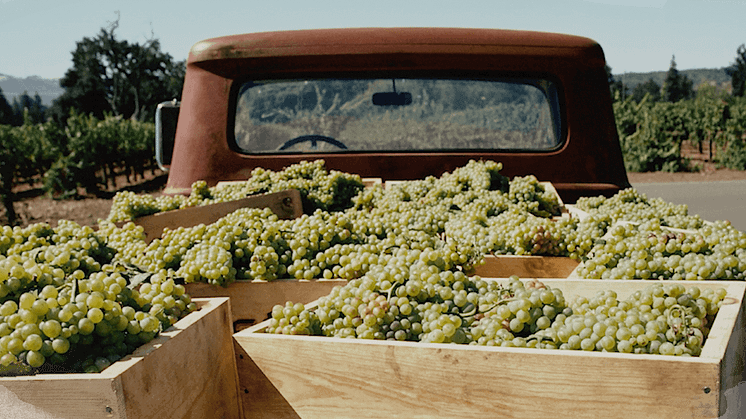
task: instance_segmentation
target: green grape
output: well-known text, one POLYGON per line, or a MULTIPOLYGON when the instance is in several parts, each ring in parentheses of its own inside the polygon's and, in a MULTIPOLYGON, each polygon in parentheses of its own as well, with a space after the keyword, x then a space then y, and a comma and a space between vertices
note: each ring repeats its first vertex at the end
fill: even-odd
POLYGON ((28 350, 26 357, 26 361, 28 365, 34 368, 37 368, 43 365, 45 361, 45 357, 41 353, 36 350, 28 350))

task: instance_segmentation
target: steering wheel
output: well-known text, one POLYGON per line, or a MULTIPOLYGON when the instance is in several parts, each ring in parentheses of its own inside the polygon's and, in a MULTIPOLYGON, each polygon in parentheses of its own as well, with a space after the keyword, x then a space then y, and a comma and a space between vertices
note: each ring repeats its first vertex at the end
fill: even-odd
POLYGON ((296 144, 304 142, 311 142, 311 147, 316 148, 319 141, 327 143, 332 145, 341 149, 349 149, 346 145, 339 141, 331 137, 319 135, 302 135, 285 142, 285 143, 280 146, 278 150, 284 150, 296 144))

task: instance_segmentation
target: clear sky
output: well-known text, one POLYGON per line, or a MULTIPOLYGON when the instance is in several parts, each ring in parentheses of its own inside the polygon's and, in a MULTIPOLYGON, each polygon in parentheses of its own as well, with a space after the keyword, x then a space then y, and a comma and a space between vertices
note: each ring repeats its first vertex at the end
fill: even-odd
POLYGON ((36 76, 59 79, 72 66, 71 53, 82 38, 94 36, 120 14, 118 39, 143 44, 151 35, 160 40, 162 51, 169 53, 177 60, 185 59, 191 46, 200 40, 230 34, 281 30, 346 27, 411 27, 418 26, 523 29, 575 34, 592 38, 601 44, 614 74, 668 70, 673 55, 679 70, 702 68, 722 68, 734 62, 738 46, 746 42, 746 0, 470 0, 261 0, 198 0, 130 0, 123 2, 103 0, 0 0, 0 74, 18 77, 36 76))

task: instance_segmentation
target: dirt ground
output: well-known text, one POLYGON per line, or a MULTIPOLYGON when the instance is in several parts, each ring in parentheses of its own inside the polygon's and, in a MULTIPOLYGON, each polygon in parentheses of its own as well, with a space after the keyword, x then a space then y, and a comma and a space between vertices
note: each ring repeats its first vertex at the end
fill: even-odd
MULTIPOLYGON (((111 205, 110 199, 91 197, 74 200, 55 200, 42 195, 40 190, 20 191, 15 207, 19 217, 21 226, 26 226, 33 223, 46 222, 54 226, 61 219, 74 221, 82 225, 95 225, 99 219, 104 219, 108 217, 111 205)), ((629 183, 696 182, 746 180, 746 171, 716 170, 713 165, 704 161, 699 163, 704 169, 698 172, 684 173, 650 172, 646 173, 628 173, 629 183)), ((110 191, 111 195, 117 191, 126 189, 133 190, 139 193, 147 193, 158 194, 165 184, 167 175, 160 172, 156 172, 133 184, 127 184, 123 178, 118 181, 121 188, 110 191)), ((4 211, 0 209, 0 225, 8 224, 4 211)))
MULTIPOLYGON (((17 200, 14 207, 19 219, 19 225, 23 227, 34 223, 47 222, 54 227, 60 219, 74 221, 81 225, 96 225, 99 219, 104 219, 108 217, 111 206, 111 199, 108 197, 119 191, 130 190, 140 193, 147 193, 156 194, 160 192, 166 183, 167 175, 157 169, 155 173, 146 173, 145 177, 132 182, 127 182, 125 178, 120 177, 117 182, 118 188, 112 188, 106 193, 107 197, 97 197, 88 195, 80 199, 58 200, 45 196, 41 190, 36 188, 27 188, 17 191, 17 200)), ((8 223, 3 207, 0 211, 0 226, 8 223)))
POLYGON ((692 167, 699 167, 699 171, 679 173, 657 172, 635 173, 628 173, 629 183, 654 183, 677 182, 698 182, 719 181, 746 180, 746 171, 741 171, 725 169, 716 169, 715 164, 711 162, 709 154, 706 148, 702 154, 687 142, 682 145, 682 155, 689 158, 692 167))

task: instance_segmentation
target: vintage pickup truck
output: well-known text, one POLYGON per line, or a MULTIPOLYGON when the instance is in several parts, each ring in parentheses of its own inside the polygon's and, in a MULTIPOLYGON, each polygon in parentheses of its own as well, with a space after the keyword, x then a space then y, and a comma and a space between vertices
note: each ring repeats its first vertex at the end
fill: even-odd
MULTIPOLYGON (((530 175, 551 183, 566 205, 586 196, 613 195, 629 186, 615 122, 602 47, 591 39, 570 35, 506 30, 427 28, 357 28, 256 33, 215 38, 195 43, 189 55, 181 103, 165 103, 158 113, 161 136, 156 140, 158 163, 169 170, 166 193, 189 194, 195 181, 205 180, 210 187, 222 181, 246 180, 257 167, 278 171, 299 162, 323 159, 327 168, 388 181, 436 177, 480 159, 501 162, 505 177, 530 175)), ((732 297, 701 357, 683 357, 675 361, 656 355, 543 350, 528 348, 480 348, 468 346, 266 334, 267 322, 260 322, 233 334, 241 404, 245 417, 527 417, 552 415, 570 417, 734 417, 744 410, 737 401, 743 377, 743 318, 742 309, 743 284, 731 280, 732 297)), ((243 281, 225 289, 198 283, 189 294, 204 297, 230 295, 234 319, 261 319, 238 310, 257 310, 271 299, 290 301, 292 288, 303 301, 313 301, 308 286, 323 286, 331 281, 243 281)), ((542 279, 572 295, 590 298, 606 287, 628 295, 646 286, 645 281, 588 280, 567 278, 565 274, 542 279)), ((517 274, 508 260, 523 265, 565 262, 570 258, 508 257, 491 260, 517 274)), ((724 286, 719 280, 701 286, 724 286)))
POLYGON ((508 30, 435 28, 361 28, 269 32, 221 37, 195 43, 189 54, 181 104, 168 102, 159 112, 157 154, 160 165, 169 169, 166 193, 188 193, 193 181, 204 180, 211 186, 220 181, 245 180, 255 166, 276 170, 304 160, 324 159, 328 168, 386 180, 408 180, 440 175, 475 159, 502 161, 506 177, 533 174, 541 181, 551 181, 565 203, 573 203, 579 196, 611 195, 629 186, 616 129, 602 48, 592 39, 570 35, 508 30))

